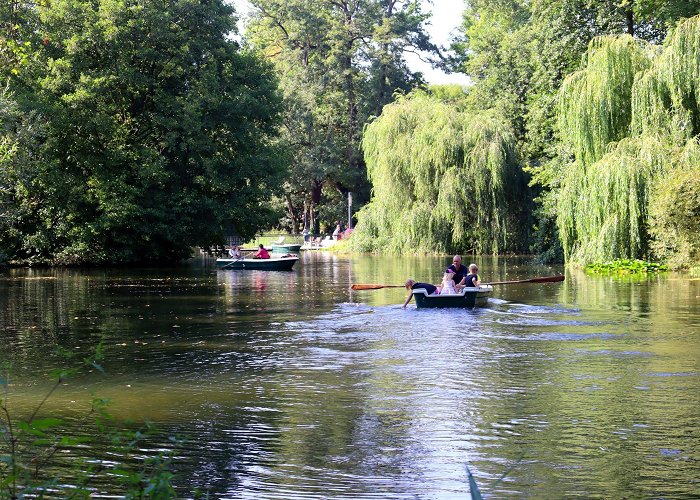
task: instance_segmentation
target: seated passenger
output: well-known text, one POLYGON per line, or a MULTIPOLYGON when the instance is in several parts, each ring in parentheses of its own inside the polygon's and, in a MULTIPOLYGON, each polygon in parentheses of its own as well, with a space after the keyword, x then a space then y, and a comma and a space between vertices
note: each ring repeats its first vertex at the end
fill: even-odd
POLYGON ((240 258, 241 256, 240 248, 237 246, 232 247, 234 248, 229 249, 229 256, 232 258, 240 258))
POLYGON ((440 294, 456 294, 458 293, 455 287, 454 278, 454 272, 450 269, 448 269, 443 276, 442 284, 440 288, 440 294))
POLYGON ((257 252, 252 256, 252 258, 257 259, 269 259, 270 257, 268 251, 264 248, 263 244, 259 244, 259 248, 257 252))
POLYGON ((473 263, 468 266, 469 274, 465 276, 465 287, 479 287, 480 283, 477 272, 478 268, 476 264, 473 263))

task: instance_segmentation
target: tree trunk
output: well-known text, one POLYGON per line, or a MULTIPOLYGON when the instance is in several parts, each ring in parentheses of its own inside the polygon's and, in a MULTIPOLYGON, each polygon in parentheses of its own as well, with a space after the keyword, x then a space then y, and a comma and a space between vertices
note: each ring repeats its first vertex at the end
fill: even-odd
POLYGON ((290 220, 290 224, 289 228, 288 228, 293 235, 297 235, 299 226, 298 215, 297 211, 295 209, 290 193, 285 193, 285 195, 287 210, 290 220))
POLYGON ((632 7, 634 3, 631 1, 629 6, 625 11, 625 15, 627 32, 630 36, 634 36, 635 31, 634 20, 634 15, 632 7))
POLYGON ((319 233, 320 231, 318 217, 318 206, 320 203, 322 192, 322 181, 315 179, 312 181, 311 194, 310 221, 310 227, 313 233, 319 233))
MULTIPOLYGON (((387 82, 388 78, 388 63, 386 59, 389 53, 389 43, 382 43, 382 49, 380 53, 380 66, 378 78, 378 84, 377 101, 375 111, 375 116, 380 116, 384 105, 389 101, 388 94, 388 86, 387 82)), ((396 2, 390 1, 387 6, 385 16, 386 19, 390 19, 393 14, 393 9, 396 2)))

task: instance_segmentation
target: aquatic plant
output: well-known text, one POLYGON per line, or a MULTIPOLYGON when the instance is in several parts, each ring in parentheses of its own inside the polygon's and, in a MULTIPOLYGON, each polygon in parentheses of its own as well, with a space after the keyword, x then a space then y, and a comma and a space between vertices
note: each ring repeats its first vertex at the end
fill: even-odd
POLYGON ((650 262, 638 259, 620 259, 612 261, 589 264, 584 267, 585 272, 592 274, 631 274, 654 273, 669 270, 666 265, 655 262, 650 262))

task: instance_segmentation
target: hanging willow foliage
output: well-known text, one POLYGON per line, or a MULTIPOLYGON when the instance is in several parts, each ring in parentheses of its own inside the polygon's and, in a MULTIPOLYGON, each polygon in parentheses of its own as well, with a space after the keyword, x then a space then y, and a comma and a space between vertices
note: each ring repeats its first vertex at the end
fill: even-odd
POLYGON ((588 168, 585 176, 579 174, 580 168, 570 168, 560 198, 558 220, 563 249, 571 260, 584 263, 621 258, 635 258, 648 254, 648 204, 657 174, 665 170, 667 160, 662 145, 649 138, 626 138, 616 144, 614 149, 588 168))
POLYGON ((631 105, 631 97, 635 74, 650 66, 649 47, 643 42, 639 41, 628 35, 616 37, 597 37, 591 41, 583 61, 583 69, 567 77, 561 86, 559 104, 559 125, 563 141, 571 145, 574 154, 584 167, 593 163, 602 157, 608 143, 622 139, 628 135, 632 112, 631 105))
POLYGON ((522 202, 523 177, 515 159, 513 134, 506 121, 491 112, 469 113, 420 91, 410 94, 385 107, 380 117, 366 127, 363 143, 369 178, 373 186, 372 201, 358 213, 358 223, 353 235, 351 245, 356 251, 400 252, 463 252, 492 253, 516 247, 522 224, 518 224, 518 202, 522 202))
MULTIPOLYGON (((647 258, 651 249, 668 248, 663 245, 649 244, 661 234, 648 229, 662 219, 671 224, 663 211, 671 209, 669 204, 657 203, 657 208, 650 214, 650 202, 660 186, 691 168, 689 146, 700 131, 700 16, 681 22, 669 36, 663 48, 648 46, 627 36, 597 38, 590 46, 582 70, 570 76, 561 88, 559 118, 562 137, 573 153, 575 159, 565 168, 558 196, 558 225, 566 260, 584 264, 618 258, 647 258)), ((686 221, 681 229, 693 226, 686 221)))

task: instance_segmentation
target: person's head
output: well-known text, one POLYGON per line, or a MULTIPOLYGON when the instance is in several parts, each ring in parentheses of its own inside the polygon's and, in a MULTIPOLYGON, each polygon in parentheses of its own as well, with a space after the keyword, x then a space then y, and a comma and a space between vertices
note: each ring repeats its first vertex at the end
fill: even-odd
POLYGON ((260 250, 261 249, 265 248, 264 247, 262 243, 260 244, 259 245, 260 250))
POLYGON ((475 274, 478 272, 478 268, 476 264, 473 263, 469 265, 469 269, 468 267, 470 273, 475 274))
POLYGON ((453 271, 450 269, 449 269, 444 273, 443 277, 443 281, 449 281, 453 279, 453 275, 454 275, 453 271))
POLYGON ((456 255, 453 258, 453 262, 452 262, 458 269, 461 265, 462 259, 460 255, 456 255))
POLYGON ((411 279, 407 279, 409 280, 406 280, 405 285, 404 283, 405 288, 410 290, 415 283, 416 283, 415 280, 411 279))

